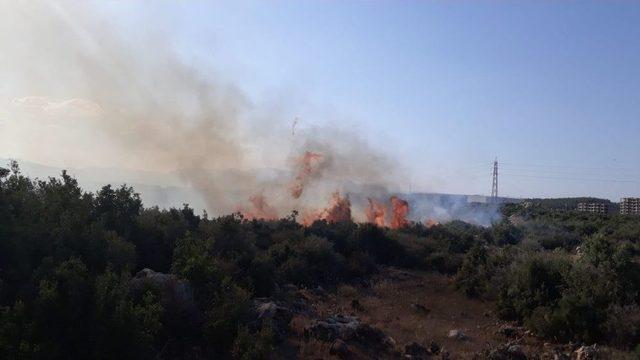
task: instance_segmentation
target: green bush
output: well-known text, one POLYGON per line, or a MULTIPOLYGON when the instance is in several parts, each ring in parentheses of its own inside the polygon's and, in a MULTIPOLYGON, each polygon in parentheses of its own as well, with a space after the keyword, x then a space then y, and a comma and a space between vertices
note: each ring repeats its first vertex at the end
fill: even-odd
POLYGON ((346 262, 344 257, 333 250, 332 244, 325 239, 313 235, 305 238, 301 241, 290 244, 280 244, 285 247, 282 251, 287 253, 286 258, 278 266, 276 272, 277 276, 284 282, 290 282, 298 285, 311 286, 319 284, 335 284, 346 275, 346 262))
POLYGON ((317 222, 306 228, 296 222, 297 213, 276 221, 247 220, 237 214, 212 218, 196 215, 187 205, 179 209, 144 208, 139 196, 129 186, 104 187, 95 194, 82 191, 77 181, 64 172, 61 177, 34 181, 22 175, 15 163, 0 171, 0 358, 159 358, 267 358, 277 347, 272 326, 253 329, 250 315, 253 297, 274 296, 274 289, 288 282, 308 287, 337 287, 342 283, 376 273, 380 264, 455 274, 455 285, 465 294, 496 301, 499 315, 522 322, 537 334, 547 338, 600 343, 605 341, 622 348, 633 348, 640 339, 640 262, 640 223, 637 218, 615 215, 602 216, 568 211, 553 205, 505 205, 504 214, 513 215, 515 224, 505 220, 486 228, 455 221, 429 228, 417 223, 398 231, 368 224, 317 222), (180 308, 168 289, 145 288, 131 292, 132 277, 144 267, 170 274, 161 275, 179 286, 186 305, 180 308))
POLYGON ((395 240, 389 237, 385 234, 384 230, 372 224, 364 224, 359 226, 355 234, 355 239, 357 246, 372 257, 377 263, 386 264, 397 264, 403 262, 405 255, 405 249, 395 240))
POLYGON ((477 297, 486 292, 491 278, 492 268, 489 257, 487 252, 487 248, 481 245, 477 245, 469 251, 465 257, 461 267, 458 271, 455 279, 456 287, 462 291, 469 297, 477 297))
POLYGON ((561 291, 564 284, 564 274, 571 265, 570 261, 562 256, 540 255, 524 256, 515 262, 507 272, 502 284, 497 304, 499 313, 506 318, 522 319, 530 316, 538 306, 553 307, 561 297, 561 291))
POLYGON ((241 328, 234 343, 232 354, 234 359, 247 360, 266 360, 271 358, 274 351, 277 338, 271 323, 264 323, 257 333, 252 333, 245 327, 241 328))
POLYGON ((493 243, 500 246, 512 244, 511 245, 519 243, 523 237, 523 231, 519 228, 515 226, 508 220, 505 220, 501 222, 496 224, 492 227, 493 237, 493 243))

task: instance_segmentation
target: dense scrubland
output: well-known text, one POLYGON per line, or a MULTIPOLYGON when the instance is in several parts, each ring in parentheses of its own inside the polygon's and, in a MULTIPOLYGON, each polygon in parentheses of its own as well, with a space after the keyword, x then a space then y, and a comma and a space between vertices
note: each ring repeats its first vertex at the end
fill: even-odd
POLYGON ((14 162, 10 169, 0 169, 0 358, 241 358, 245 359, 278 357, 280 338, 273 322, 255 322, 254 307, 256 298, 269 298, 289 286, 334 292, 346 284, 358 284, 379 273, 382 266, 431 272, 450 276, 461 293, 491 303, 499 317, 521 323, 538 337, 558 342, 605 343, 620 349, 632 351, 640 341, 640 268, 636 260, 640 251, 640 220, 631 216, 583 214, 529 202, 503 206, 503 219, 488 228, 457 221, 430 226, 411 224, 398 230, 351 222, 329 223, 321 219, 308 226, 299 225, 296 212, 276 221, 248 220, 237 214, 211 218, 205 213, 198 215, 188 206, 178 209, 145 208, 133 188, 105 186, 95 194, 84 192, 73 178, 64 173, 58 178, 34 180, 22 175, 14 162))

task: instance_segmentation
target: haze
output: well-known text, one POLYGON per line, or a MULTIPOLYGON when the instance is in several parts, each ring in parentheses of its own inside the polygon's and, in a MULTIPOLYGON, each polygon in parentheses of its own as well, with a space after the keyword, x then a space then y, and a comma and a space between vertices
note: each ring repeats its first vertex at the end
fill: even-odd
MULTIPOLYGON (((640 21, 640 5, 633 2, 520 2, 516 3, 439 1, 426 3, 364 2, 242 2, 235 4, 192 2, 156 2, 153 7, 141 2, 2 2, 0 12, 0 156, 62 168, 88 169, 111 168, 151 172, 145 182, 191 188, 216 200, 216 207, 227 212, 251 192, 271 191, 275 202, 287 206, 286 189, 274 190, 277 178, 286 177, 301 150, 311 145, 328 149, 338 158, 327 175, 330 184, 317 184, 325 199, 337 181, 382 186, 387 190, 489 194, 491 182, 491 163, 496 156, 502 164, 501 195, 521 197, 597 196, 614 199, 640 193, 637 141, 640 92, 640 21)), ((114 175, 113 181, 131 181, 114 175)))

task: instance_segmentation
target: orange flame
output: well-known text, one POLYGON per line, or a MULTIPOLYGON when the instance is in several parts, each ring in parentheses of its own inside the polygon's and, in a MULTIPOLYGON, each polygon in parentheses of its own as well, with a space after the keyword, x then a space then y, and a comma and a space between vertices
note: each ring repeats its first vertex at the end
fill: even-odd
POLYGON ((396 229, 404 227, 410 224, 406 218, 409 212, 409 206, 408 202, 399 198, 393 195, 390 200, 391 202, 392 211, 391 228, 396 229))
POLYGON ((368 198, 368 206, 366 209, 366 213, 367 221, 380 227, 384 227, 386 222, 385 218, 386 214, 386 210, 385 205, 375 200, 368 198))
POLYGON ((257 219, 274 220, 278 218, 277 210, 273 207, 269 205, 263 195, 255 195, 248 198, 252 205, 252 210, 241 210, 241 212, 246 219, 257 219))
POLYGON ((428 228, 432 228, 432 227, 440 225, 440 224, 441 223, 436 220, 431 218, 427 218, 429 219, 425 220, 425 226, 428 228))
POLYGON ((332 199, 330 205, 323 210, 308 213, 304 215, 301 222, 305 226, 310 226, 315 220, 325 220, 331 223, 351 221, 351 204, 348 197, 343 197, 337 191, 332 194, 332 199))
POLYGON ((304 189, 312 175, 318 168, 324 159, 323 154, 306 151, 297 163, 297 173, 289 189, 291 196, 297 199, 301 196, 304 189))

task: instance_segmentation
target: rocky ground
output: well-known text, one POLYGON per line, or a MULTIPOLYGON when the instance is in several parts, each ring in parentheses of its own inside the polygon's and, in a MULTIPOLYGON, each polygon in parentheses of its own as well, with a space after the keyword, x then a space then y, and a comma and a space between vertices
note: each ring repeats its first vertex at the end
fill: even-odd
POLYGON ((468 298, 454 289, 451 278, 442 275, 403 271, 392 268, 384 268, 379 275, 356 284, 344 285, 331 292, 321 289, 299 289, 291 285, 284 286, 273 299, 256 299, 255 304, 257 323, 268 321, 276 330, 280 341, 274 358, 331 359, 425 359, 429 358, 452 359, 633 359, 631 355, 594 344, 557 344, 543 341, 516 324, 502 321, 493 313, 493 304, 468 298))

